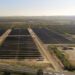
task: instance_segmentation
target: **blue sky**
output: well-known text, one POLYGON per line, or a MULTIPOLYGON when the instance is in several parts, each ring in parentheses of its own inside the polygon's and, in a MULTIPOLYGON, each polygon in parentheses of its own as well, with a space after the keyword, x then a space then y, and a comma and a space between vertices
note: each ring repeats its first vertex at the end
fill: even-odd
POLYGON ((0 16, 43 16, 58 15, 75 15, 75 0, 0 0, 0 16))

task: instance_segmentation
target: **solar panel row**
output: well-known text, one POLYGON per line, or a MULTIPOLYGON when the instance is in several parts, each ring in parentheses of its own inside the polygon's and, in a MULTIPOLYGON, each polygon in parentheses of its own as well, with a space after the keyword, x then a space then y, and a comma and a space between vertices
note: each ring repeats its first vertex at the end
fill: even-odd
POLYGON ((33 29, 34 31, 43 42, 47 44, 75 44, 75 41, 71 41, 62 36, 59 35, 55 33, 50 30, 48 30, 44 28, 38 29, 40 28, 35 28, 33 29))
POLYGON ((11 35, 29 35, 29 33, 27 29, 21 29, 19 28, 17 29, 18 28, 14 29, 13 30, 10 34, 11 35))
POLYGON ((0 59, 37 59, 40 58, 38 59, 42 58, 42 57, 36 46, 31 37, 28 31, 26 30, 20 29, 16 29, 12 31, 6 39, 2 46, 1 45, 0 52, 0 59), (15 35, 19 35, 20 36, 15 36, 15 35), (24 35, 26 36, 21 36, 24 35), (27 36, 28 35, 30 36, 27 36))

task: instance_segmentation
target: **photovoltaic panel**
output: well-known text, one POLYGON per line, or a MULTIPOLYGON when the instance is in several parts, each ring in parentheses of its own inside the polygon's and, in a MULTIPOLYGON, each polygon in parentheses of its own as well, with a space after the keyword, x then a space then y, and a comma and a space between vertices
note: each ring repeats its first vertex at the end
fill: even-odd
POLYGON ((19 29, 13 29, 13 30, 6 39, 2 46, 0 48, 0 59, 38 59, 42 58, 42 57, 35 44, 33 41, 33 40, 28 31, 29 30, 19 29), (24 35, 26 36, 21 36, 24 35), (16 35, 18 36, 15 36, 16 35))
POLYGON ((7 30, 5 29, 0 29, 0 36, 7 30))
POLYGON ((46 44, 75 44, 75 41, 72 41, 65 38, 65 37, 55 33, 50 30, 49 30, 45 28, 39 28, 41 29, 37 28, 34 28, 33 30, 42 41, 46 44))

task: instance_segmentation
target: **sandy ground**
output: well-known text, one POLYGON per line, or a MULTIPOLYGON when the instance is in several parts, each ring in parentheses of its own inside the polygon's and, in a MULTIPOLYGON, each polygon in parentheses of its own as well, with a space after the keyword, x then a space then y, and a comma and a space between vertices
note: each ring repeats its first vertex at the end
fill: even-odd
POLYGON ((63 50, 62 47, 58 47, 58 49, 64 53, 65 53, 65 54, 67 58, 74 67, 75 65, 75 47, 70 47, 74 49, 73 50, 67 49, 69 50, 63 50))

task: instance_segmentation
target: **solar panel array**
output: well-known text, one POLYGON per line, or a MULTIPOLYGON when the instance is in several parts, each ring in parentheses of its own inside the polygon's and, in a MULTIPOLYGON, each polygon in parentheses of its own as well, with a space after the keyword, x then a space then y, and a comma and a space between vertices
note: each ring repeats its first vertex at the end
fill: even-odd
POLYGON ((56 32, 52 32, 52 31, 45 28, 40 28, 42 29, 38 28, 33 28, 34 31, 41 40, 46 44, 75 44, 75 41, 73 41, 69 40, 64 37, 60 35, 55 33, 56 32))
POLYGON ((42 58, 42 57, 35 44, 33 41, 33 40, 29 33, 27 29, 13 29, 12 31, 8 36, 3 44, 0 48, 0 59, 38 59, 42 58))
POLYGON ((0 29, 0 36, 7 30, 4 29, 0 29))

